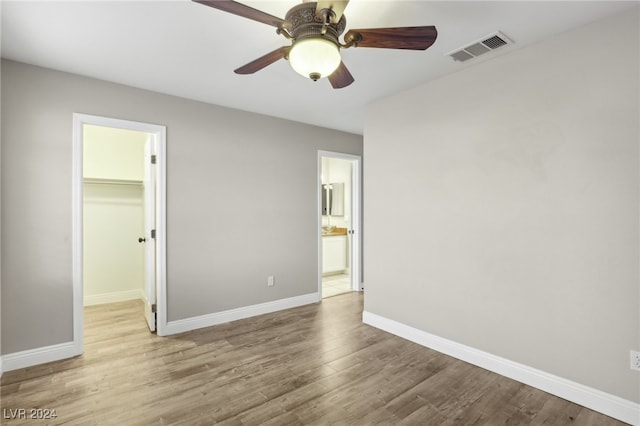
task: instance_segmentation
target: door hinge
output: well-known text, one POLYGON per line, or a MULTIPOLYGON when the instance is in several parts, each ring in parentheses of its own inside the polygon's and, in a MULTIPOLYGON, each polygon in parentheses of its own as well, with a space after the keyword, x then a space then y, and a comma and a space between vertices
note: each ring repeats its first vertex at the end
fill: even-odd
POLYGON ((157 156, 155 155, 151 155, 151 164, 156 164, 157 162, 157 156))
POLYGON ((152 304, 151 307, 151 311, 152 313, 156 313, 157 311, 157 306, 156 304, 152 304))
POLYGON ((157 230, 153 229, 151 231, 151 238, 154 239, 156 238, 156 231, 157 230))

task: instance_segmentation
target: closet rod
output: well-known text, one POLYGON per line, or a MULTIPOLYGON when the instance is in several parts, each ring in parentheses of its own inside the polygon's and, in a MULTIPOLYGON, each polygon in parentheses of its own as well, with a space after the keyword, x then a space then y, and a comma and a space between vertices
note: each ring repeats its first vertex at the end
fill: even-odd
POLYGON ((86 184, 97 184, 120 185, 135 185, 142 186, 143 182, 139 180, 112 179, 92 178, 84 178, 83 181, 86 184))

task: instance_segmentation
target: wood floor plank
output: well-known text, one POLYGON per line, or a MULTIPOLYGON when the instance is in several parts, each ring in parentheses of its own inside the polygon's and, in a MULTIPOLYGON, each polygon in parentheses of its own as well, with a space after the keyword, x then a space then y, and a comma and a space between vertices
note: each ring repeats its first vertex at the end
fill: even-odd
POLYGON ((623 423, 522 384, 420 346, 362 323, 363 296, 354 292, 325 299, 321 304, 305 306, 163 338, 148 332, 140 301, 85 307, 85 353, 80 357, 4 373, 0 390, 0 407, 6 410, 41 408, 56 409, 57 418, 45 422, 19 418, 0 418, 2 425, 204 425, 219 424, 231 426, 262 425, 466 425, 527 424, 619 426, 623 423))

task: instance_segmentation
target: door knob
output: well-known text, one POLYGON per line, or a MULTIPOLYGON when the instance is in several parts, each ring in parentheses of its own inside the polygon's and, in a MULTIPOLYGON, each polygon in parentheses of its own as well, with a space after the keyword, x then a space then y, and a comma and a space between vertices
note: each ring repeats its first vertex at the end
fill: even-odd
POLYGON ((140 243, 146 242, 146 238, 142 237, 139 237, 138 240, 139 244, 140 243))

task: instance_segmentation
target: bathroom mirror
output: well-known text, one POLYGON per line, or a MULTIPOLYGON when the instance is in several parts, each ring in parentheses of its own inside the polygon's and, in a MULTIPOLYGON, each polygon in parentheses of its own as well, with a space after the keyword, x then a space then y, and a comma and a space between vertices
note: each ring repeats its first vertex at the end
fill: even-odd
POLYGON ((322 198, 321 215, 344 216, 344 183, 331 183, 329 184, 323 184, 321 187, 322 198))

